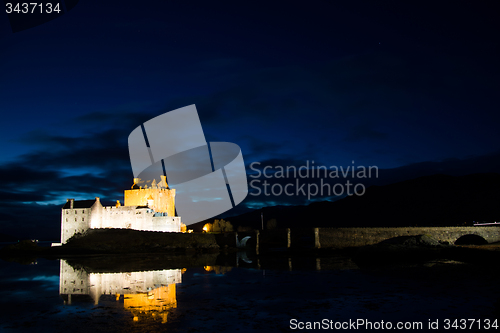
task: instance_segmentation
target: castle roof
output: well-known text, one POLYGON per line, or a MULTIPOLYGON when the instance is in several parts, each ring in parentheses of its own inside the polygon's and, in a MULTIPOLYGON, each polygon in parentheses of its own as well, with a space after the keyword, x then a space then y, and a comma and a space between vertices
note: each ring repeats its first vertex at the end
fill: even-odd
MULTIPOLYGON (((80 200, 76 201, 76 199, 73 203, 73 209, 91 208, 92 206, 96 201, 95 199, 93 200, 80 200)), ((63 209, 70 209, 70 201, 67 201, 65 205, 64 204, 63 209)))

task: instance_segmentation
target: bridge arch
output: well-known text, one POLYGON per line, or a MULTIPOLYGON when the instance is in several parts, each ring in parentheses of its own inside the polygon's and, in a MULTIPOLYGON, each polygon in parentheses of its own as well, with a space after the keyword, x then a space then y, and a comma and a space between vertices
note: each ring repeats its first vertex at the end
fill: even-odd
POLYGON ((467 234, 459 237, 454 243, 456 245, 481 245, 488 244, 487 240, 481 236, 476 234, 467 234))
POLYGON ((251 236, 246 236, 244 237, 240 240, 237 239, 237 248, 245 248, 247 245, 248 240, 251 239, 251 236))

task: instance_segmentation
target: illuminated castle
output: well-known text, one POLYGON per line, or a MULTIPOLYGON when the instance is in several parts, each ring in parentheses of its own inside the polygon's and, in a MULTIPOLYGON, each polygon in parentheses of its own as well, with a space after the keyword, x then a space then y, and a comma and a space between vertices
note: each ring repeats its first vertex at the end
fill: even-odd
POLYGON ((61 222, 61 243, 63 244, 76 233, 83 232, 88 229, 103 228, 118 228, 150 231, 181 232, 181 218, 175 216, 175 190, 168 187, 165 176, 161 176, 161 181, 157 183, 156 180, 150 181, 143 181, 135 177, 132 189, 124 191, 124 206, 118 200, 115 206, 103 206, 98 196, 93 200, 81 200, 67 199, 66 204, 62 207, 61 222))

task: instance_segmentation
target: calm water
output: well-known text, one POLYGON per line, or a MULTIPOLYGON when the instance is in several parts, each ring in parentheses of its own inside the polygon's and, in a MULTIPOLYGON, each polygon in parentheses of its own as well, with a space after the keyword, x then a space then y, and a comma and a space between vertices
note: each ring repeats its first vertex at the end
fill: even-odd
POLYGON ((106 272, 88 272, 84 269, 72 266, 63 260, 40 260, 31 265, 0 261, 0 331, 5 332, 199 332, 207 331, 246 332, 260 331, 273 332, 290 331, 290 320, 309 321, 333 320, 341 322, 359 319, 371 321, 401 321, 422 322, 426 329, 429 320, 461 319, 498 318, 500 294, 497 277, 490 268, 443 260, 412 267, 396 267, 380 269, 361 269, 347 258, 326 258, 282 258, 274 265, 280 269, 263 269, 263 265, 254 259, 240 258, 236 267, 220 265, 180 268, 157 269, 148 271, 106 272))

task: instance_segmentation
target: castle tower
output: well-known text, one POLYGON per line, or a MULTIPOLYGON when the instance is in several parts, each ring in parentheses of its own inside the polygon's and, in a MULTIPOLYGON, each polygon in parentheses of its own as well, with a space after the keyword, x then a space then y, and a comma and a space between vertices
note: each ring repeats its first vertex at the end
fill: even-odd
POLYGON ((149 208, 153 208, 154 206, 154 200, 152 196, 150 195, 147 199, 147 205, 149 208))
POLYGON ((166 176, 160 176, 161 181, 157 183, 154 179, 150 181, 148 180, 144 181, 139 178, 134 178, 134 183, 131 189, 124 191, 124 206, 147 206, 151 208, 156 212, 167 213, 170 217, 175 217, 175 189, 170 189, 166 181, 166 176))

